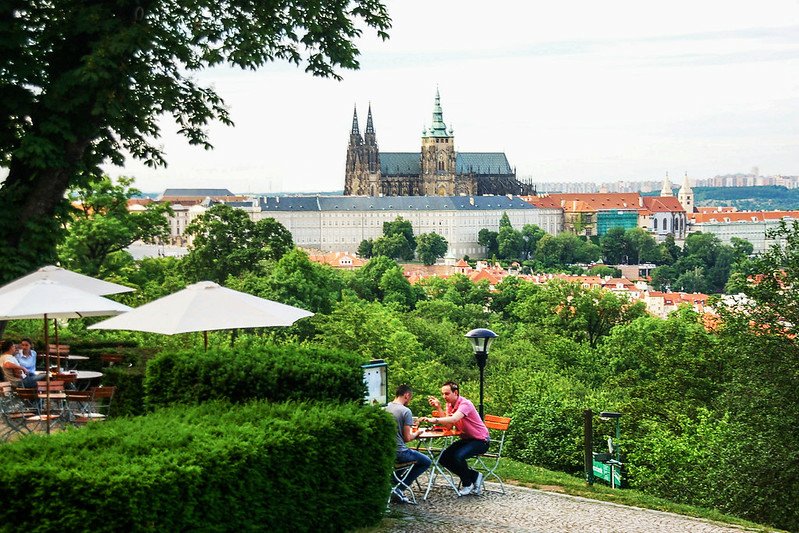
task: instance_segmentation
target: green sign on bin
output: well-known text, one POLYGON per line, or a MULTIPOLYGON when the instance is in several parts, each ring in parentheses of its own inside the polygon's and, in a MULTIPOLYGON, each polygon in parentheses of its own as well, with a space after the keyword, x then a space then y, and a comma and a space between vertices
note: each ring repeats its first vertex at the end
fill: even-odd
POLYGON ((621 464, 614 464, 614 462, 606 463, 593 459, 593 473, 596 478, 602 479, 608 483, 613 487, 620 487, 622 482, 621 471, 621 464))

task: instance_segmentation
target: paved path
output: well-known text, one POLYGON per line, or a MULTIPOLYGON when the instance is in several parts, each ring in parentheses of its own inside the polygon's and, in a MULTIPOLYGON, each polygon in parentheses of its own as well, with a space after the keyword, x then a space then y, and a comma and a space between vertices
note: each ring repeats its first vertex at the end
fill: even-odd
MULTIPOLYGON (((390 516, 384 523, 387 527, 382 530, 392 533, 445 531, 470 532, 621 532, 718 533, 727 532, 742 533, 745 529, 675 514, 632 507, 567 495, 520 487, 506 485, 507 494, 486 491, 480 496, 459 497, 443 485, 436 485, 427 501, 422 501, 419 493, 419 505, 392 504, 390 516)), ((497 489, 498 485, 486 483, 487 489, 497 489)))

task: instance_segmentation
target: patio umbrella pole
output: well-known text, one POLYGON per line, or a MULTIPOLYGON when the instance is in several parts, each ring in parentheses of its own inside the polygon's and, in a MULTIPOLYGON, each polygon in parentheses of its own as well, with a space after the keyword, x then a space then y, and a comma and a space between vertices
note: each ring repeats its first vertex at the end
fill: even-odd
POLYGON ((46 412, 45 416, 46 420, 46 434, 50 435, 50 417, 49 419, 50 406, 50 350, 49 352, 48 319, 47 314, 44 314, 44 342, 46 353, 46 412))
MULTIPOLYGON (((57 365, 58 373, 60 373, 60 351, 58 331, 58 326, 57 319, 54 319, 54 334, 56 351, 57 359, 57 365)), ((49 352, 49 345, 48 350, 49 352)))
POLYGON ((204 341, 204 350, 207 351, 208 341, 208 331, 206 330, 203 331, 204 341))

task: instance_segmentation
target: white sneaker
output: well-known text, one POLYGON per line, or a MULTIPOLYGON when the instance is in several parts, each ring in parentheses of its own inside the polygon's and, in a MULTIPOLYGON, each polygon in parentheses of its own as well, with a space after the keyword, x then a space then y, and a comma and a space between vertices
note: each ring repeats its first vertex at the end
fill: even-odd
POLYGON ((483 488, 483 484, 484 476, 482 472, 478 472, 478 475, 476 480, 474 484, 475 489, 474 492, 477 495, 481 495, 483 488))
POLYGON ((468 486, 464 486, 459 492, 459 496, 465 496, 471 494, 475 487, 475 485, 473 484, 468 486))
POLYGON ((411 500, 407 497, 404 494, 401 490, 397 488, 392 491, 393 496, 402 503, 406 504, 411 502, 411 500))

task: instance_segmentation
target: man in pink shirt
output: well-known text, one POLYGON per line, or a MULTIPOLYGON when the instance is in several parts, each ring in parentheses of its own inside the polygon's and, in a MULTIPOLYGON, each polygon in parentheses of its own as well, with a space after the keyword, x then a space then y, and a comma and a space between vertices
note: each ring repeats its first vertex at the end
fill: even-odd
MULTIPOLYGON (((438 463, 460 477, 462 488, 459 494, 463 497, 473 492, 478 495, 482 492, 483 474, 469 468, 466 459, 485 453, 489 446, 489 432, 471 401, 460 396, 458 385, 450 380, 442 385, 441 392, 446 403, 446 417, 428 417, 423 420, 449 427, 455 426, 461 433, 460 439, 445 449, 438 463)), ((431 395, 428 399, 429 404, 437 410, 441 412, 441 402, 431 395)))

